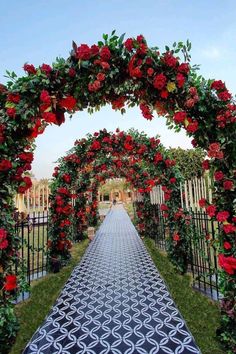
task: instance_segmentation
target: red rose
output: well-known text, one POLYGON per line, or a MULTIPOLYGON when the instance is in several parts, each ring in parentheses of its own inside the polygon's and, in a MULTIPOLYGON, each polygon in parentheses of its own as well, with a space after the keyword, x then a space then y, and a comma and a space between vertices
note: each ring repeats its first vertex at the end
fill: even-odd
POLYGON ((232 95, 226 90, 222 92, 220 92, 217 94, 220 100, 225 101, 227 101, 231 99, 232 95))
POLYGON ((89 83, 88 86, 88 90, 92 92, 95 92, 99 90, 101 86, 101 82, 97 80, 96 79, 93 83, 89 83))
POLYGON ((100 50, 99 46, 94 44, 95 45, 92 45, 90 50, 91 56, 96 56, 99 52, 99 48, 100 50))
POLYGON ((156 89, 161 90, 164 88, 167 80, 165 75, 161 73, 161 74, 156 75, 154 78, 153 85, 156 89))
POLYGON ((1 228, 0 229, 0 249, 6 249, 8 245, 7 235, 7 231, 5 229, 1 228))
POLYGON ((132 77, 141 78, 142 76, 142 72, 140 68, 139 67, 135 67, 131 70, 130 71, 130 76, 132 77))
POLYGON ((57 122, 56 115, 54 113, 50 112, 44 112, 42 115, 42 117, 46 122, 51 123, 55 123, 57 122))
POLYGON ((7 101, 11 102, 12 103, 17 103, 15 104, 19 103, 20 99, 20 95, 17 93, 9 93, 7 97, 7 101))
POLYGON ((185 105, 187 108, 191 108, 194 107, 194 106, 196 102, 193 98, 191 98, 187 100, 185 104, 185 105))
POLYGON ((172 184, 175 184, 176 183, 176 179, 177 178, 174 177, 170 178, 169 182, 172 184))
POLYGON ((222 212, 218 212, 216 216, 216 219, 220 222, 228 221, 226 220, 228 219, 230 215, 228 211, 220 211, 222 212))
POLYGON ((105 46, 101 48, 100 55, 101 59, 106 62, 109 61, 110 57, 111 59, 111 54, 110 49, 106 46, 105 46))
POLYGON ((233 189, 234 185, 234 183, 230 180, 226 180, 225 182, 224 180, 223 186, 225 190, 229 190, 233 189))
POLYGON ((198 122, 196 121, 194 122, 192 122, 188 124, 187 129, 186 127, 187 132, 192 133, 196 132, 198 129, 198 122))
POLYGON ((11 161, 10 161, 6 159, 2 159, 0 162, 0 171, 6 171, 12 168, 12 164, 11 161))
POLYGON ((180 241, 180 237, 176 232, 173 236, 173 240, 177 242, 180 241))
POLYGON ((105 62, 101 62, 100 64, 103 69, 105 70, 109 70, 110 66, 109 63, 105 62))
POLYGON ((122 96, 118 98, 117 99, 112 101, 111 104, 112 102, 112 109, 114 109, 114 110, 123 108, 125 104, 126 97, 122 96))
POLYGON ((144 39, 143 35, 138 35, 137 38, 137 42, 141 43, 145 40, 144 39))
POLYGON ((206 200, 207 199, 203 198, 199 200, 199 206, 202 208, 206 206, 206 200))
POLYGON ((13 106, 13 108, 7 108, 6 112, 9 117, 15 118, 16 114, 16 110, 13 106))
POLYGON ((188 73, 190 69, 189 64, 187 63, 183 63, 179 65, 178 68, 178 72, 185 74, 189 74, 188 73))
POLYGON ((214 179, 217 181, 219 181, 223 179, 224 177, 224 175, 222 171, 216 171, 214 174, 214 179))
POLYGON ((147 74, 148 76, 152 76, 154 73, 154 69, 152 68, 148 68, 147 70, 147 74))
POLYGON ((193 147, 197 147, 197 142, 194 138, 191 142, 191 143, 193 147))
POLYGON ((168 95, 169 97, 169 92, 166 90, 162 90, 160 93, 160 97, 164 99, 167 99, 168 95))
POLYGON ((70 183, 71 181, 71 176, 70 175, 66 173, 66 174, 63 175, 63 179, 65 183, 70 183))
POLYGON ((217 91, 220 90, 225 90, 225 84, 220 80, 216 81, 215 81, 211 84, 211 88, 217 90, 217 91))
POLYGON ((183 123, 187 117, 187 113, 183 111, 179 111, 181 112, 176 112, 174 115, 173 120, 174 118, 175 123, 180 124, 178 123, 183 123))
POLYGON ((165 204, 161 204, 160 209, 162 211, 168 211, 169 209, 167 205, 165 204))
POLYGON ((48 92, 49 91, 44 90, 42 91, 41 92, 40 97, 40 101, 48 105, 52 104, 51 103, 51 98, 48 92))
POLYGON ((212 205, 208 205, 210 206, 207 206, 206 211, 207 214, 211 217, 215 216, 216 212, 216 206, 212 205))
POLYGON ((234 233, 236 230, 236 226, 235 226, 231 224, 225 224, 224 226, 223 224, 223 229, 226 234, 234 233))
POLYGON ((210 167, 209 160, 204 160, 202 163, 202 168, 205 170, 209 170, 210 167))
POLYGON ((232 246, 229 242, 225 241, 223 245, 226 250, 230 250, 232 247, 232 246))
POLYGON ((106 77, 104 73, 98 73, 97 76, 97 80, 100 81, 104 81, 106 77))
POLYGON ((33 156, 34 156, 32 152, 24 152, 26 153, 21 153, 18 155, 19 159, 25 162, 30 163, 33 161, 33 156))
POLYGON ((37 72, 37 71, 34 66, 35 65, 29 64, 24 64, 23 68, 24 70, 25 71, 29 74, 36 74, 37 72))
POLYGON ((43 63, 41 67, 40 66, 41 71, 45 73, 47 76, 51 73, 52 69, 52 67, 50 65, 46 64, 43 63))
POLYGON ((159 152, 157 152, 154 157, 154 163, 156 164, 163 160, 163 157, 161 153, 159 152))
POLYGON ((236 258, 232 257, 234 256, 227 257, 223 255, 225 254, 219 254, 218 258, 220 267, 224 269, 228 274, 233 275, 235 273, 236 267, 236 258))
POLYGON ((197 91, 196 87, 190 87, 189 90, 190 95, 193 96, 197 95, 197 91))
POLYGON ((91 54, 89 46, 86 44, 81 44, 80 47, 77 48, 76 54, 76 58, 82 60, 89 60, 91 56, 91 54))
POLYGON ((91 145, 91 150, 100 150, 101 149, 101 145, 99 141, 94 140, 92 144, 91 145))
POLYGON ((177 63, 178 63, 178 59, 175 57, 174 57, 172 53, 168 52, 164 54, 164 56, 163 60, 166 65, 173 68, 176 67, 177 63))
POLYGON ((142 112, 142 114, 145 119, 152 120, 153 116, 149 107, 149 106, 144 103, 141 103, 140 106, 139 106, 142 112))
POLYGON ((30 177, 26 176, 24 177, 23 178, 21 184, 18 188, 18 193, 22 194, 26 192, 25 191, 32 187, 32 182, 30 177))
POLYGON ((176 164, 175 160, 168 159, 164 161, 166 162, 165 163, 167 168, 175 166, 176 164))
POLYGON ((128 38, 124 43, 125 48, 129 51, 132 51, 133 47, 133 39, 132 38, 128 38))
POLYGON ((76 73, 76 72, 74 68, 70 68, 68 73, 71 78, 75 77, 76 73))
POLYGON ((185 79, 184 75, 183 75, 180 73, 178 73, 176 77, 177 86, 180 88, 181 88, 183 87, 185 83, 185 79))
POLYGON ((17 287, 17 277, 14 275, 6 275, 5 279, 5 283, 3 288, 7 291, 11 291, 16 289, 17 287))
POLYGON ((133 145, 128 142, 125 142, 124 144, 124 148, 129 151, 133 150, 134 146, 133 148, 133 145))
POLYGON ((67 110, 71 111, 75 108, 76 104, 76 99, 72 96, 67 96, 67 97, 60 100, 59 102, 60 106, 66 109, 67 110))

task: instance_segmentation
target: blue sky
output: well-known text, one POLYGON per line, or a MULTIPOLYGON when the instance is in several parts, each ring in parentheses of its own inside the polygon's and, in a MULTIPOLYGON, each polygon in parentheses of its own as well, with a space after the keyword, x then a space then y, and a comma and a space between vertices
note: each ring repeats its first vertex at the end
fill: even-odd
MULTIPOLYGON (((71 42, 94 44, 101 39, 103 33, 110 33, 115 28, 120 35, 125 32, 127 37, 143 34, 146 38, 150 46, 158 46, 163 50, 165 45, 170 45, 175 41, 185 41, 189 38, 192 43, 192 63, 201 64, 201 73, 204 77, 220 79, 226 82, 228 87, 234 95, 236 91, 236 71, 235 67, 236 47, 236 0, 148 0, 144 1, 134 0, 42 0, 35 1, 29 0, 0 0, 0 82, 5 83, 4 75, 6 70, 14 71, 19 75, 23 75, 22 65, 26 62, 31 63, 37 66, 43 63, 52 63, 57 56, 67 57, 71 48, 71 42)), ((161 135, 161 140, 165 146, 180 146, 186 148, 191 148, 190 141, 183 132, 177 134, 167 129, 164 119, 157 117, 151 122, 144 120, 138 109, 129 110, 123 117, 109 107, 104 107, 102 111, 91 116, 84 112, 79 112, 70 120, 60 127, 48 127, 45 133, 36 140, 37 146, 33 168, 34 175, 39 178, 51 176, 54 161, 68 150, 76 139, 83 136, 88 132, 92 132, 105 127, 109 130, 113 130, 117 127, 127 130, 130 126, 146 132, 151 136, 157 134, 161 135)))

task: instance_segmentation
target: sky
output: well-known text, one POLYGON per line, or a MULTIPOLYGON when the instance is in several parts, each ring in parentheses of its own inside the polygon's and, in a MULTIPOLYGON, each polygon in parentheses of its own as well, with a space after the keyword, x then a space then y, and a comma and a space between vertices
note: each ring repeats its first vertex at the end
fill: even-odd
MULTIPOLYGON (((51 64, 57 56, 67 58, 71 49, 72 39, 78 44, 85 43, 92 45, 101 39, 103 33, 111 33, 114 28, 119 35, 126 32, 126 38, 143 34, 147 41, 149 46, 158 46, 162 51, 166 45, 170 45, 174 42, 190 40, 192 44, 192 64, 201 64, 200 73, 206 78, 222 79, 234 95, 236 91, 236 71, 235 67, 236 49, 236 0, 230 0, 123 0, 13 0, 9 1, 0 0, 0 83, 6 82, 5 74, 6 70, 13 71, 20 76, 24 75, 22 67, 25 62, 31 63, 38 66, 44 63, 51 64)), ((72 147, 75 140, 84 136, 89 132, 93 132, 105 128, 110 131, 114 131, 118 127, 124 130, 134 127, 140 131, 144 131, 150 136, 159 135, 164 146, 191 148, 190 140, 184 132, 176 133, 167 129, 164 118, 156 116, 151 122, 144 119, 137 108, 129 109, 125 115, 115 112, 108 106, 91 116, 86 112, 78 112, 61 127, 49 126, 43 135, 39 136, 36 141, 35 159, 33 163, 33 172, 36 178, 50 178, 57 159, 62 156, 72 147)))

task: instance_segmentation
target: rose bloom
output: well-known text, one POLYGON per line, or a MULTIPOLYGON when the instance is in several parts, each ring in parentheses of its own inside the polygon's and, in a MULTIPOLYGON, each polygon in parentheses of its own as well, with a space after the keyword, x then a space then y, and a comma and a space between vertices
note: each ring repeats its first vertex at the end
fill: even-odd
POLYGON ((224 226, 223 224, 223 229, 226 234, 234 233, 236 230, 236 226, 235 226, 231 224, 225 224, 224 226))
POLYGON ((74 68, 70 68, 68 73, 71 78, 75 77, 76 73, 76 72, 74 68))
POLYGON ((219 181, 223 179, 224 177, 224 175, 222 171, 216 171, 214 174, 214 179, 217 181, 219 181))
POLYGON ((236 258, 232 257, 234 256, 227 257, 223 255, 225 254, 219 254, 218 258, 220 267, 224 269, 228 274, 233 275, 235 273, 236 267, 236 258))
POLYGON ((12 103, 16 103, 16 104, 20 102, 20 95, 17 93, 9 93, 7 97, 7 101, 11 102, 12 103))
POLYGON ((178 68, 178 72, 185 74, 189 74, 188 73, 190 69, 189 64, 187 63, 183 63, 179 65, 178 68))
POLYGON ((20 160, 30 163, 34 160, 33 159, 34 156, 32 152, 23 152, 25 153, 20 153, 18 156, 20 160))
POLYGON ((178 123, 183 123, 187 117, 187 113, 183 111, 179 111, 181 112, 177 112, 175 113, 173 118, 175 123, 180 124, 178 123))
POLYGON ((51 73, 52 69, 52 67, 50 65, 46 64, 43 63, 41 67, 40 66, 41 71, 43 71, 47 76, 51 73))
POLYGON ((202 208, 206 206, 206 200, 207 199, 203 198, 199 200, 199 206, 202 208))
POLYGON ((197 91, 196 87, 190 87, 189 90, 190 95, 194 96, 197 95, 197 91))
POLYGON ((180 237, 176 232, 173 236, 173 240, 177 242, 180 240, 180 237))
POLYGON ((92 144, 91 145, 91 150, 100 150, 101 149, 101 145, 100 142, 95 140, 95 142, 94 140, 92 144))
POLYGON ((209 205, 206 209, 206 213, 211 217, 215 216, 216 212, 216 206, 212 205, 209 205))
POLYGON ((211 88, 217 90, 225 90, 225 84, 220 80, 216 81, 218 80, 214 81, 211 85, 211 88))
POLYGON ((230 215, 228 211, 220 211, 222 212, 218 212, 216 216, 216 219, 220 222, 228 221, 226 220, 228 219, 230 215))
POLYGON ((159 152, 157 152, 154 157, 154 163, 157 163, 163 160, 163 157, 161 153, 159 152))
POLYGON ((68 96, 60 100, 60 103, 59 101, 60 106, 70 111, 71 111, 75 108, 76 104, 76 99, 72 96, 68 96))
POLYGON ((109 63, 108 63, 104 61, 100 63, 101 67, 105 70, 109 70, 110 68, 110 67, 109 63))
POLYGON ((128 38, 124 43, 125 48, 129 51, 132 51, 133 47, 133 39, 132 38, 128 38))
POLYGON ((165 161, 166 167, 169 168, 175 166, 176 164, 175 160, 168 159, 166 160, 165 161))
POLYGON ((89 60, 91 55, 90 49, 88 45, 86 44, 81 44, 77 49, 76 54, 76 58, 82 60, 89 60))
POLYGON ((183 75, 180 73, 178 73, 176 77, 177 86, 180 88, 181 88, 183 87, 185 82, 185 79, 184 75, 183 75))
POLYGON ((191 98, 187 100, 185 104, 186 107, 188 108, 192 108, 195 104, 195 100, 192 98, 191 98))
POLYGON ((210 167, 209 160, 204 160, 202 163, 202 168, 205 170, 209 170, 210 167))
POLYGON ((14 118, 15 118, 16 114, 16 110, 13 106, 13 108, 7 108, 6 112, 9 117, 14 118))
POLYGON ((232 95, 226 90, 227 91, 220 92, 217 94, 220 100, 225 101, 227 101, 231 99, 232 95))
POLYGON ((163 74, 159 74, 154 77, 153 85, 156 89, 161 90, 164 88, 167 80, 165 75, 163 74))
POLYGON ((230 180, 226 180, 225 182, 224 180, 223 186, 225 190, 229 190, 233 189, 234 185, 234 183, 230 180))
POLYGON ((108 62, 111 57, 111 53, 109 48, 107 47, 109 46, 106 46, 102 47, 100 52, 100 56, 102 60, 103 61, 108 62))
POLYGON ((48 91, 44 90, 42 90, 40 96, 40 101, 46 104, 49 104, 50 106, 51 102, 51 98, 48 91))
POLYGON ((6 159, 2 159, 0 162, 0 171, 6 171, 12 168, 12 164, 11 161, 10 161, 6 159))
POLYGON ((176 67, 177 63, 178 63, 178 59, 175 57, 174 57, 172 53, 168 52, 164 54, 164 56, 163 60, 166 65, 173 68, 176 67))
POLYGON ((44 112, 42 115, 42 117, 46 122, 51 123, 55 123, 57 122, 56 115, 54 113, 50 112, 44 112))
POLYGON ((196 132, 198 129, 198 122, 194 121, 196 122, 192 122, 188 124, 187 129, 186 127, 187 132, 192 133, 196 132))
POLYGON ((100 81, 104 81, 106 77, 104 73, 98 73, 97 76, 97 80, 100 81))
POLYGON ((160 97, 164 99, 167 99, 168 95, 169 97, 169 92, 166 90, 162 90, 160 93, 160 97))
POLYGON ((176 179, 177 178, 174 177, 170 178, 169 182, 172 184, 175 184, 176 183, 176 179))
POLYGON ((3 288, 7 291, 11 291, 16 289, 17 285, 17 279, 15 275, 6 275, 5 279, 5 283, 3 288))
POLYGON ((232 246, 229 242, 225 241, 223 245, 226 250, 230 250, 232 247, 232 246))
POLYGON ((154 69, 152 68, 148 68, 147 70, 147 74, 148 76, 152 76, 154 73, 154 69))
POLYGON ((96 56, 99 52, 99 48, 100 50, 99 46, 94 44, 94 45, 91 46, 90 52, 92 56, 96 56))
POLYGON ((37 71, 34 66, 35 65, 30 64, 26 64, 28 63, 24 64, 23 68, 24 70, 25 71, 29 74, 36 74, 37 72, 37 71))

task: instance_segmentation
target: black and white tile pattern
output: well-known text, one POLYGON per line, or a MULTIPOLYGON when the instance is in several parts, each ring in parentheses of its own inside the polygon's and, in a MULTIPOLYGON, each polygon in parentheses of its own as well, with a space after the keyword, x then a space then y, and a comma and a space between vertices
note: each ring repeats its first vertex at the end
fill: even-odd
POLYGON ((180 354, 201 353, 188 329, 184 321, 177 309, 166 287, 135 229, 123 207, 118 205, 109 212, 79 265, 75 268, 46 320, 36 332, 24 351, 24 354, 56 354, 60 353, 67 354, 71 353, 82 354, 180 354))

